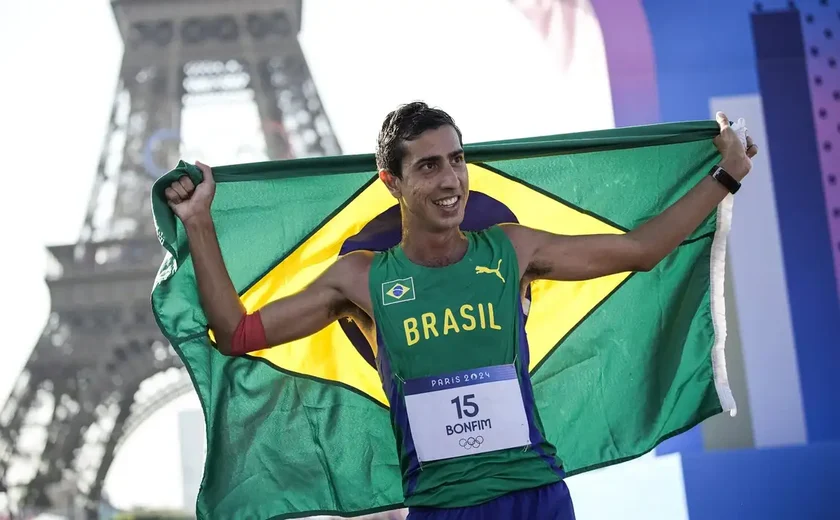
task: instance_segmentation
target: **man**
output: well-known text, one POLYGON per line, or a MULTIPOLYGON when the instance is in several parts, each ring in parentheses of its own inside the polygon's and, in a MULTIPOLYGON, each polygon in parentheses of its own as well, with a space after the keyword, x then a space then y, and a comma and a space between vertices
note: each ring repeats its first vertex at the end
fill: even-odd
POLYGON ((437 518, 574 518, 572 503, 554 447, 545 440, 528 373, 528 348, 520 295, 534 279, 584 280, 622 272, 650 270, 684 240, 747 175, 757 148, 749 137, 745 148, 723 114, 717 114, 721 134, 714 141, 722 156, 720 166, 666 211, 627 234, 561 236, 513 224, 498 225, 480 232, 465 232, 460 229, 469 192, 469 180, 460 131, 448 114, 418 102, 403 106, 386 116, 379 136, 376 155, 380 178, 401 207, 402 241, 388 252, 354 252, 335 261, 316 281, 299 293, 277 300, 248 315, 232 284, 221 255, 210 213, 215 187, 210 167, 197 163, 205 178, 197 187, 184 176, 165 189, 168 202, 186 228, 202 304, 221 353, 234 356, 305 337, 342 318, 354 319, 377 351, 377 365, 389 403, 400 462, 406 504, 410 519, 437 518), (467 435, 444 435, 444 428, 456 430, 467 435))

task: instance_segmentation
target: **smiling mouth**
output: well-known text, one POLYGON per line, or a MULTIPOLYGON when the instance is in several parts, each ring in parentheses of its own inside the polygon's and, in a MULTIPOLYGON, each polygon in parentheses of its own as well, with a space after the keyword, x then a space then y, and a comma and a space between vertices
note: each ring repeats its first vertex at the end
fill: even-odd
POLYGON ((460 196, 453 196, 433 201, 434 204, 442 208, 446 209, 450 209, 455 207, 458 203, 460 199, 460 196))

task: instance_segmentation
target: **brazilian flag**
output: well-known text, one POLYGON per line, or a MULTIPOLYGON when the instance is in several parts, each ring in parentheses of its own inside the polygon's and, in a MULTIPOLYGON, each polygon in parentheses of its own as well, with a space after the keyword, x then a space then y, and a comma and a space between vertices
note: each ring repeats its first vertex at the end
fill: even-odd
MULTIPOLYGON (((198 182, 200 170, 183 162, 155 183, 151 199, 160 242, 168 253, 158 273, 151 299, 158 324, 186 365, 202 405, 207 428, 207 457, 197 505, 198 518, 295 518, 313 515, 358 515, 400 507, 403 499, 397 455, 386 399, 375 368, 375 350, 351 321, 340 321, 309 337, 237 358, 223 356, 214 349, 206 317, 201 308, 185 231, 164 201, 163 190, 176 176, 187 174, 198 182)), ((723 289, 724 255, 732 197, 728 197, 691 236, 649 273, 623 273, 583 282, 538 281, 531 285, 527 322, 534 393, 546 432, 569 475, 624 461, 648 452, 659 443, 734 405, 725 374, 723 289)), ((719 157, 712 140, 719 130, 713 120, 628 128, 469 145, 465 147, 471 187, 463 228, 476 231, 501 222, 513 222, 562 234, 625 233, 667 208, 702 179, 719 157)), ((247 310, 303 289, 340 256, 359 249, 381 251, 396 246, 401 239, 400 208, 377 178, 373 155, 354 155, 215 167, 218 186, 212 210, 225 263, 247 310)), ((396 297, 409 297, 411 288, 405 286, 396 297)))

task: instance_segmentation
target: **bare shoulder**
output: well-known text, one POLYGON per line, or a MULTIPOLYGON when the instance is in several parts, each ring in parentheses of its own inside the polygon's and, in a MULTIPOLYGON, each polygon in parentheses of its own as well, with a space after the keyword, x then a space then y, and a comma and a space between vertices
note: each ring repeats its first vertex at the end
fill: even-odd
POLYGON ((505 223, 499 225, 510 241, 516 253, 520 269, 520 277, 522 277, 528 272, 535 252, 539 245, 541 238, 541 232, 532 228, 518 224, 510 223, 505 223))
POLYGON ((363 275, 367 277, 371 265, 374 257, 374 253, 369 251, 354 251, 338 258, 332 269, 335 271, 336 275, 358 277, 363 275))
POLYGON ((368 251, 355 251, 341 257, 329 268, 329 280, 348 300, 368 313, 372 313, 372 306, 368 286, 370 269, 375 253, 368 251))
POLYGON ((512 223, 503 223, 498 225, 507 236, 513 245, 517 250, 528 245, 529 239, 532 234, 532 229, 520 224, 512 223))

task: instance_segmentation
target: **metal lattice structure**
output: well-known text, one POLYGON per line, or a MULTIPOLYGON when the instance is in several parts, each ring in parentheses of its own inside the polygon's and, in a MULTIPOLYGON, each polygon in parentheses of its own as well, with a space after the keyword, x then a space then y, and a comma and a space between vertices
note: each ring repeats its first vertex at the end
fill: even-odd
POLYGON ((252 101, 259 116, 264 143, 257 143, 265 159, 341 154, 318 96, 298 40, 302 0, 112 0, 112 6, 125 46, 114 104, 90 203, 79 243, 49 248, 53 263, 47 277, 53 307, 45 329, 0 413, 0 483, 5 486, 13 507, 20 514, 51 511, 72 517, 96 517, 105 477, 119 447, 129 433, 156 410, 192 389, 181 361, 159 332, 150 310, 149 293, 164 252, 155 238, 148 193, 155 178, 175 164, 182 152, 181 119, 186 101, 237 93, 252 101))

